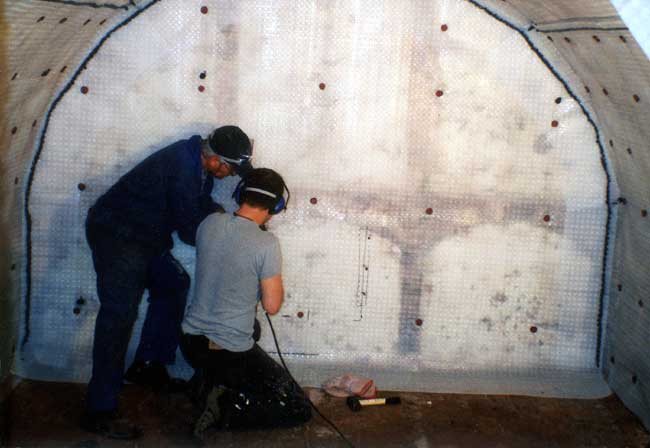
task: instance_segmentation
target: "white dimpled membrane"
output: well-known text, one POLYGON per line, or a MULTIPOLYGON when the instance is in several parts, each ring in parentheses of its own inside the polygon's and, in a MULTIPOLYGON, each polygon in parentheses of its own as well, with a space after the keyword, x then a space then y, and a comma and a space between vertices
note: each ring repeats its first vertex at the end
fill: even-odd
MULTIPOLYGON (((272 219, 270 229, 281 239, 286 296, 282 311, 272 318, 285 359, 302 383, 315 385, 332 375, 352 372, 374 377, 380 389, 498 393, 591 397, 609 394, 595 366, 600 290, 606 219, 606 180, 593 128, 574 99, 517 32, 464 0, 339 2, 166 0, 153 5, 106 41, 53 111, 28 204, 33 218, 30 338, 22 353, 21 373, 28 377, 86 381, 91 371, 94 322, 98 306, 92 262, 82 228, 88 207, 123 174, 156 149, 196 133, 206 136, 216 125, 238 124, 255 140, 254 165, 274 168, 283 175, 292 192, 288 211, 272 219)), ((174 253, 192 275, 194 266, 194 249, 176 240, 174 253)), ((233 211, 230 195, 237 178, 217 185, 214 196, 233 211)), ((262 314, 262 347, 273 354, 277 351, 262 314)), ((128 356, 133 356, 147 303, 144 299, 128 356)), ((191 373, 179 353, 175 374, 191 373)))

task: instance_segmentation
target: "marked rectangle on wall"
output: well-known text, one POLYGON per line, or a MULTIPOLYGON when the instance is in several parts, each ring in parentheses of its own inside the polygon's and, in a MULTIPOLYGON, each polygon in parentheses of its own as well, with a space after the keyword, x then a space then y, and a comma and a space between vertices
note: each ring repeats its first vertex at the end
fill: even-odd
MULTIPOLYGON (((594 364, 598 349, 602 270, 608 208, 604 200, 608 186, 595 131, 579 103, 517 32, 465 0, 341 3, 334 7, 327 2, 166 0, 154 3, 104 42, 54 108, 37 162, 28 204, 32 220, 29 340, 22 350, 21 374, 32 377, 87 381, 90 372, 93 326, 98 305, 93 267, 83 228, 86 211, 116 180, 146 156, 176 140, 208 132, 218 124, 239 124, 255 141, 254 165, 274 168, 284 176, 292 193, 289 211, 272 219, 270 228, 282 241, 286 301, 275 321, 284 353, 302 380, 316 384, 329 373, 351 368, 382 379, 381 388, 597 396, 609 393, 594 364)), ((213 194, 230 209, 235 178, 218 184, 213 194)), ((193 249, 177 241, 174 252, 190 273, 194 270, 193 249)), ((275 351, 267 328, 261 343, 266 350, 275 351)), ((179 359, 177 373, 189 373, 179 359)), ((137 343, 141 318, 131 344, 137 343)))

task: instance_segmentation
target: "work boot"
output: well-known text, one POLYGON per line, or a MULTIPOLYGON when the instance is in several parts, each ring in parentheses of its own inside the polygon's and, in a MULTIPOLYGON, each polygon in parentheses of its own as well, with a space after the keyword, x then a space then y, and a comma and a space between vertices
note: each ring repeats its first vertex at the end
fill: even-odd
POLYGON ((186 394, 193 404, 195 406, 199 409, 205 409, 206 399, 212 387, 212 382, 209 376, 203 368, 196 368, 195 372, 187 384, 186 390, 186 394))
POLYGON ((201 439, 207 429, 218 426, 222 417, 218 399, 224 394, 225 390, 222 386, 214 386, 208 395, 206 400, 206 404, 203 412, 199 418, 198 418, 194 428, 194 436, 201 439))
POLYGON ((130 383, 136 384, 150 388, 157 392, 162 392, 175 393, 184 392, 186 388, 186 383, 184 380, 170 377, 165 366, 162 363, 154 362, 134 361, 127 371, 124 376, 124 380, 130 383))
POLYGON ((80 425, 83 430, 113 439, 128 440, 136 439, 142 436, 143 432, 139 427, 130 423, 127 419, 120 417, 116 411, 86 411, 81 417, 80 425))

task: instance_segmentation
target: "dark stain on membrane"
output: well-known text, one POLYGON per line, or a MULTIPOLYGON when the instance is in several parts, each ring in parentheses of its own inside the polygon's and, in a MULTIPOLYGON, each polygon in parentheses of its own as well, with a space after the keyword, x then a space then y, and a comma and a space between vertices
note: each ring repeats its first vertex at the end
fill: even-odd
POLYGON ((498 292, 498 293, 491 297, 490 299, 490 303, 494 306, 498 306, 508 301, 508 297, 502 292, 498 292))
POLYGON ((414 312, 418 313, 422 292, 422 282, 423 274, 421 270, 412 268, 420 264, 422 252, 412 252, 407 250, 402 252, 400 259, 400 285, 401 297, 400 318, 398 347, 401 353, 412 353, 420 351, 420 339, 411 323, 411 317, 414 312))
POLYGON ((480 323, 485 325, 487 329, 487 330, 489 333, 492 329, 494 325, 493 321, 488 317, 485 317, 480 320, 480 323))
MULTIPOLYGON (((477 226, 524 223, 544 229, 547 235, 564 233, 566 206, 563 200, 543 199, 542 200, 494 197, 476 197, 472 198, 437 195, 417 188, 402 194, 393 191, 377 192, 348 192, 341 188, 334 191, 309 191, 305 197, 317 196, 330 204, 325 208, 307 206, 304 210, 306 216, 319 220, 328 220, 332 213, 342 217, 347 224, 362 227, 390 242, 400 250, 391 252, 399 261, 400 293, 399 338, 397 344, 400 353, 419 353, 421 332, 413 324, 413 319, 423 313, 422 306, 427 298, 435 301, 435 289, 424 285, 423 262, 435 246, 449 237, 468 234, 477 226), (381 217, 382 221, 394 221, 394 226, 371 224, 372 216, 381 217), (549 213, 553 214, 553 226, 544 223, 539 217, 549 213), (433 210, 432 216, 421 213, 428 208, 433 210)), ((498 319, 498 325, 503 335, 519 328, 518 322, 529 328, 528 322, 534 321, 543 312, 541 301, 534 296, 526 306, 526 311, 521 305, 515 311, 519 318, 512 320, 513 328, 506 328, 507 320, 498 319)), ((510 299, 504 293, 490 298, 496 307, 503 298, 510 299)), ((515 268, 506 278, 520 277, 522 272, 515 268)), ((492 318, 490 329, 494 329, 497 324, 492 318)), ((369 265, 372 269, 372 257, 369 265)))
POLYGON ((553 149, 553 145, 549 140, 547 134, 542 134, 537 137, 533 147, 534 152, 540 154, 544 154, 548 152, 553 149))

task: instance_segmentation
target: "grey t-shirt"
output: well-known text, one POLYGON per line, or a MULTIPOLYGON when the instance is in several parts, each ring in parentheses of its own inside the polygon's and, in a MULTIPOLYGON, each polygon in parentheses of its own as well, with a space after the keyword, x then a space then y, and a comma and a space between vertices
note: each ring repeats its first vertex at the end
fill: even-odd
POLYGON ((238 352, 249 350, 254 344, 252 336, 255 314, 255 308, 261 297, 260 281, 281 274, 281 254, 278 239, 271 233, 262 231, 255 222, 230 214, 212 214, 205 219, 198 228, 196 240, 197 250, 194 294, 187 308, 182 327, 185 333, 205 336, 227 350, 238 352))

